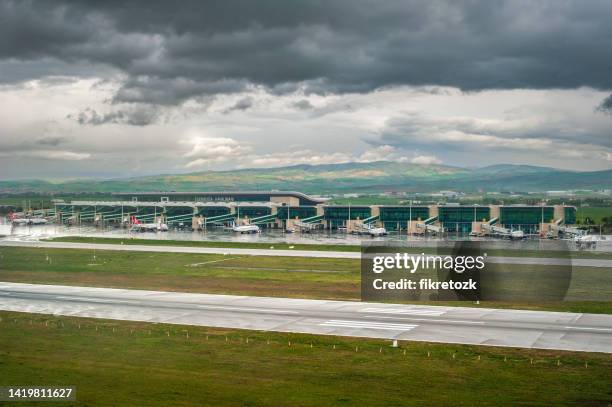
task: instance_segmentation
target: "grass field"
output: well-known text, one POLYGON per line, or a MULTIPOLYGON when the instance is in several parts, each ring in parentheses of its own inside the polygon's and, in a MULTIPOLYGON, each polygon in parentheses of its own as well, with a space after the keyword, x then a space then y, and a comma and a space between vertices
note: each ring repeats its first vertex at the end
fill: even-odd
POLYGON ((593 220, 597 224, 602 223, 602 218, 607 217, 612 219, 612 207, 580 207, 577 211, 577 220, 584 224, 584 220, 588 217, 593 220))
MULTIPOLYGON (((0 247, 0 281, 142 289, 189 292, 267 296, 297 298, 360 300, 360 261, 349 259, 273 257, 261 256, 233 256, 172 253, 123 252, 91 250, 0 247)), ((481 307, 494 307, 600 313, 612 313, 612 301, 578 301, 582 298, 594 298, 592 294, 599 293, 598 298, 609 298, 605 292, 610 288, 599 268, 582 268, 578 270, 585 277, 577 282, 571 292, 577 301, 567 302, 534 303, 526 302, 481 302, 481 307)), ((470 302, 430 302, 435 305, 477 306, 470 302)))
MULTIPOLYGON (((133 245, 168 246, 198 247, 227 248, 269 249, 280 250, 301 250, 324 251, 357 252, 361 251, 360 245, 323 244, 266 243, 252 242, 206 241, 165 240, 140 238, 119 238, 72 236, 65 236, 45 240, 58 242, 93 243, 133 245)), ((575 258, 612 259, 612 253, 595 251, 573 251, 569 253, 564 253, 559 251, 533 250, 488 249, 487 253, 492 256, 529 257, 563 257, 570 255, 575 258)), ((414 252, 434 253, 439 249, 428 247, 413 247, 414 252)))
POLYGON ((0 385, 76 385, 76 405, 170 405, 329 406, 484 405, 563 405, 608 406, 612 401, 611 386, 612 356, 604 354, 580 353, 406 342, 393 349, 387 341, 221 329, 200 327, 48 316, 0 311, 0 385))

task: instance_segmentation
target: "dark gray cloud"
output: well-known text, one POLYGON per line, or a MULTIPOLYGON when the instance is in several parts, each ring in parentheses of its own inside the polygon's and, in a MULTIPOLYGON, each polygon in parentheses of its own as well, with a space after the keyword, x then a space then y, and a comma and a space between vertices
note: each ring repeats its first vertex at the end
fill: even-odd
POLYGON ((103 71, 114 70, 126 78, 113 100, 118 103, 178 104, 190 98, 245 91, 250 86, 263 86, 272 92, 283 93, 300 89, 305 92, 328 93, 364 92, 395 85, 429 85, 452 86, 467 90, 526 88, 570 88, 589 86, 600 89, 612 89, 612 2, 607 0, 518 2, 512 1, 391 1, 383 2, 356 0, 275 2, 228 1, 132 2, 30 1, 0 0, 0 64, 11 60, 28 67, 26 74, 3 70, 0 74, 0 83, 51 74, 62 66, 71 65, 75 74, 88 72, 87 65, 103 71))
POLYGON ((309 100, 303 99, 293 103, 293 107, 294 107, 300 110, 310 110, 314 108, 314 106, 308 101, 309 100))
POLYGON ((65 137, 57 136, 44 136, 46 137, 39 138, 36 142, 37 144, 45 146, 51 146, 55 147, 65 143, 68 141, 65 137))
POLYGON ((254 99, 251 97, 246 97, 239 100, 233 105, 229 108, 225 109, 223 113, 227 114, 232 112, 235 111, 243 111, 247 110, 252 107, 254 103, 254 99))
POLYGON ((601 102, 601 103, 596 109, 596 110, 607 114, 612 115, 612 94, 611 94, 601 102))
POLYGON ((146 106, 141 106, 133 107, 127 110, 117 110, 102 114, 98 113, 96 110, 88 108, 76 115, 69 115, 68 118, 74 118, 79 124, 96 126, 110 123, 119 124, 126 124, 136 126, 145 126, 156 122, 160 115, 160 111, 157 107, 145 105, 146 106))

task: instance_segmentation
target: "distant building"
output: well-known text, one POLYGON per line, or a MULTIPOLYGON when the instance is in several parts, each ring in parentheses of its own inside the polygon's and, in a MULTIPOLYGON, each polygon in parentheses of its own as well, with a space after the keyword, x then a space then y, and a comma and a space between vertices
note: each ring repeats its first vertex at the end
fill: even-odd
POLYGON ((575 192, 571 191, 559 190, 561 191, 548 191, 545 193, 549 196, 574 196, 576 195, 575 192))

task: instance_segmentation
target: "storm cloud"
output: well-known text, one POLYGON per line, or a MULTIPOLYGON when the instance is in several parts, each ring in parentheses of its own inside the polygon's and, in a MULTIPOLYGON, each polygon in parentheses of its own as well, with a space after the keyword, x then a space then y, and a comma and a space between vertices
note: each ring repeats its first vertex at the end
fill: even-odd
POLYGON ((611 115, 612 115, 612 94, 605 98, 597 108, 598 111, 611 115))
POLYGON ((247 110, 253 106, 254 102, 253 98, 251 97, 246 97, 239 100, 232 106, 228 108, 223 112, 226 113, 230 113, 234 111, 243 111, 247 110))
POLYGON ((74 115, 68 115, 68 118, 75 118, 77 122, 83 125, 92 125, 96 126, 110 123, 117 124, 125 124, 135 126, 145 126, 154 123, 158 118, 159 114, 159 110, 153 106, 135 106, 137 107, 132 107, 127 110, 117 110, 102 114, 91 108, 87 108, 74 117, 74 115))
POLYGON ((330 1, 264 2, 234 1, 215 2, 185 1, 178 3, 141 1, 121 2, 39 1, 5 1, 0 2, 0 58, 28 64, 31 77, 45 75, 36 64, 73 64, 73 72, 89 72, 77 66, 102 64, 124 75, 122 86, 114 96, 115 102, 177 104, 194 97, 240 92, 255 85, 277 94, 301 90, 318 94, 360 92, 401 85, 441 85, 467 90, 530 88, 536 89, 589 87, 612 90, 612 2, 604 0, 582 1, 540 1, 528 4, 514 1, 330 1))
POLYGON ((612 2, 608 0, 543 0, 524 2, 509 0, 388 0, 204 1, 186 0, 178 2, 146 1, 0 0, 0 173, 4 177, 136 176, 144 174, 318 163, 388 160, 464 166, 512 163, 552 166, 576 170, 607 169, 612 165, 612 23, 612 2))

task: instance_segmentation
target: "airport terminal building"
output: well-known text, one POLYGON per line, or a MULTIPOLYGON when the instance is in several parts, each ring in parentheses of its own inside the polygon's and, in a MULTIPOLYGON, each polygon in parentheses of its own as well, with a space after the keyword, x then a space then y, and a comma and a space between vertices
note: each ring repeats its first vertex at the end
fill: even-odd
POLYGON ((203 229, 232 223, 257 225, 263 228, 280 228, 301 231, 311 231, 316 229, 358 231, 373 227, 384 228, 389 231, 412 234, 436 234, 451 233, 480 235, 499 234, 520 230, 527 234, 554 235, 570 231, 576 222, 576 208, 571 206, 483 205, 460 205, 456 204, 434 205, 329 205, 324 198, 312 197, 300 192, 288 191, 244 191, 234 192, 223 191, 219 192, 128 192, 114 193, 111 201, 76 201, 55 203, 56 216, 63 221, 69 219, 80 222, 128 222, 131 218, 144 222, 161 221, 172 227, 189 227, 193 229, 203 229))

